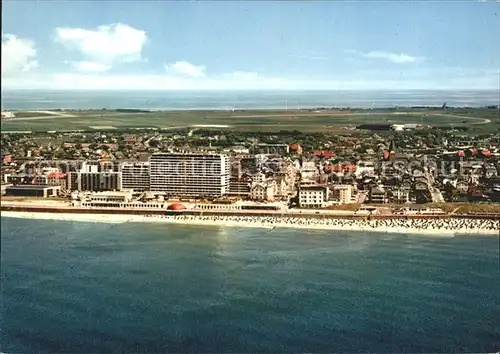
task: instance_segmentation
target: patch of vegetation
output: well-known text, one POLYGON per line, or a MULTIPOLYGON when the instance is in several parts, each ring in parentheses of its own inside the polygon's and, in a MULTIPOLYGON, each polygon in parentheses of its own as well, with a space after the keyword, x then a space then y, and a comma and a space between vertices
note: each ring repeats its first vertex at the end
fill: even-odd
POLYGON ((90 130, 89 126, 112 126, 119 129, 153 127, 157 128, 172 127, 183 127, 193 125, 230 125, 234 130, 243 131, 255 130, 273 132, 284 130, 295 130, 313 132, 329 132, 362 124, 371 123, 397 124, 412 123, 446 127, 462 125, 465 121, 471 131, 492 131, 496 125, 500 126, 500 120, 493 118, 497 111, 490 109, 455 109, 446 111, 431 109, 397 111, 388 109, 380 110, 278 110, 222 111, 218 110, 156 111, 147 112, 142 110, 123 109, 109 110, 64 111, 74 117, 60 117, 32 120, 15 119, 1 122, 1 130, 9 131, 90 130), (483 124, 480 118, 492 120, 490 124, 483 124))

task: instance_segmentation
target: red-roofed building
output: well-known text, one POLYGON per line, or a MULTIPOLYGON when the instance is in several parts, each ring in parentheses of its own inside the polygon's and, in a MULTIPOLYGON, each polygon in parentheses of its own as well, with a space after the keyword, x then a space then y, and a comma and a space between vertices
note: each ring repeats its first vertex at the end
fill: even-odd
POLYGON ((297 143, 292 143, 294 144, 289 144, 289 147, 292 153, 299 154, 299 155, 302 154, 303 151, 301 145, 297 143))
POLYGON ((338 164, 334 165, 332 165, 332 171, 338 173, 342 172, 343 170, 342 165, 338 164))
POLYGON ((67 175, 65 173, 54 171, 55 172, 50 172, 47 177, 50 178, 55 178, 59 179, 62 178, 66 178, 67 175))
POLYGON ((136 136, 131 134, 126 134, 128 135, 124 135, 124 140, 126 144, 135 144, 137 142, 137 138, 136 136))
POLYGON ((355 165, 344 165, 343 167, 343 171, 347 173, 352 173, 356 172, 357 168, 357 166, 355 165))
POLYGON ((55 171, 57 172, 52 172, 47 175, 47 184, 53 186, 61 186, 61 190, 66 190, 67 188, 67 174, 65 173, 59 172, 55 171))
POLYGON ((487 150, 482 150, 481 153, 484 157, 491 157, 492 154, 491 151, 487 150))
POLYGON ((320 157, 323 157, 330 158, 334 156, 334 153, 330 151, 322 150, 313 150, 312 153, 312 155, 320 157))
MULTIPOLYGON (((95 144, 97 147, 98 148, 105 146, 112 150, 113 150, 117 149, 118 145, 117 144, 107 143, 105 144, 95 144)), ((63 143, 63 147, 65 148, 69 148, 74 147, 78 145, 77 143, 63 143)), ((91 144, 89 143, 81 143, 81 149, 84 150, 88 150, 91 144)))
POLYGON ((357 165, 339 165, 341 164, 330 165, 326 164, 325 166, 324 164, 324 172, 327 173, 355 173, 357 169, 357 165))

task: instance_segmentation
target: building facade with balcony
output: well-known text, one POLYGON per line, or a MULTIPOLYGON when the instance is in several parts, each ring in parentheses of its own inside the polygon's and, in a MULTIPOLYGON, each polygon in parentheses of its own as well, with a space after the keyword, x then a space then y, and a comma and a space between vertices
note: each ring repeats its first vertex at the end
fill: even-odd
POLYGON ((179 197, 214 197, 226 195, 229 191, 231 172, 231 161, 230 156, 225 154, 205 153, 159 153, 153 154, 150 158, 150 190, 155 193, 161 193, 168 196, 179 197))
POLYGON ((136 162, 134 163, 127 163, 121 166, 121 181, 120 190, 127 189, 133 189, 134 192, 142 192, 150 190, 150 172, 149 163, 143 162, 136 162))
POLYGON ((307 208, 323 208, 328 200, 329 189, 325 186, 308 186, 306 187, 301 187, 299 191, 299 203, 300 207, 307 208))

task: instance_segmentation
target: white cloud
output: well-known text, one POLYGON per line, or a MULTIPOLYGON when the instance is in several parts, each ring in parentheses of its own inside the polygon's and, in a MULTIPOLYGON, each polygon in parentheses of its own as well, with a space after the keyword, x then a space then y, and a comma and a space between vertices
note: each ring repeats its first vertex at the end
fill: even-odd
POLYGON ((398 53, 383 51, 359 52, 355 50, 348 50, 345 52, 352 54, 358 55, 364 58, 379 59, 387 60, 394 63, 407 63, 420 62, 426 59, 422 57, 413 56, 405 53, 398 53))
POLYGON ((112 66, 96 62, 88 61, 80 61, 78 62, 71 62, 70 64, 77 70, 83 72, 103 72, 109 70, 112 66))
POLYGON ((90 68, 89 62, 94 63, 92 67, 97 68, 99 63, 101 70, 105 65, 110 67, 114 64, 121 62, 131 62, 141 60, 142 56, 142 50, 147 38, 146 32, 135 28, 125 24, 117 23, 115 24, 100 26, 95 29, 69 28, 56 28, 56 36, 55 41, 63 44, 69 49, 78 50, 85 60, 80 65, 84 68, 90 68))
POLYGON ((405 63, 414 62, 419 60, 422 58, 415 57, 407 54, 401 53, 395 53, 379 51, 374 51, 367 53, 363 54, 364 57, 369 58, 373 58, 386 59, 392 62, 397 63, 405 63))
POLYGON ((6 75, 17 74, 21 72, 26 72, 38 67, 38 63, 35 59, 37 52, 35 47, 35 43, 31 40, 18 37, 12 34, 2 34, 1 63, 1 70, 2 76, 6 75))
POLYGON ((198 66, 193 64, 186 61, 178 61, 172 64, 166 64, 165 67, 166 72, 171 75, 195 78, 201 78, 206 76, 205 71, 205 66, 198 66))

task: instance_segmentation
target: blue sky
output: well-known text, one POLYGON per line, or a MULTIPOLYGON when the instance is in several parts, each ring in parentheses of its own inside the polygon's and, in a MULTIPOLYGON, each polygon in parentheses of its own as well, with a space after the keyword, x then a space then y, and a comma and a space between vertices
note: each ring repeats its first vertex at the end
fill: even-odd
POLYGON ((426 1, 414 2, 376 1, 274 2, 260 1, 216 2, 114 1, 3 1, 2 22, 2 88, 122 89, 267 89, 499 89, 500 48, 494 39, 500 32, 500 3, 491 1, 426 1))

